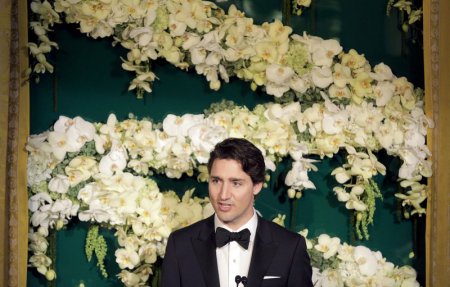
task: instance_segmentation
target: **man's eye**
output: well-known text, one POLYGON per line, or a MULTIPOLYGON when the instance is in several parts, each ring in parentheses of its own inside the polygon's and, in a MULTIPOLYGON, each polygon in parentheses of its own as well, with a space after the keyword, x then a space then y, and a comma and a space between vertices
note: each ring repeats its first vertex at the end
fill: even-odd
POLYGON ((219 180, 214 178, 209 181, 214 184, 215 184, 219 182, 219 180))
POLYGON ((233 182, 233 186, 235 187, 239 187, 243 184, 241 182, 237 181, 235 182, 233 182))

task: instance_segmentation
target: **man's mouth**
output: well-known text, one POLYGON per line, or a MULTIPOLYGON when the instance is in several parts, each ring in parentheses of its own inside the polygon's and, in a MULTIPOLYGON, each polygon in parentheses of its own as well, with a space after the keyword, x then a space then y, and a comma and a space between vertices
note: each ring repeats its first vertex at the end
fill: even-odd
POLYGON ((219 210, 222 211, 227 211, 231 210, 232 206, 232 204, 228 203, 219 202, 218 205, 219 210))

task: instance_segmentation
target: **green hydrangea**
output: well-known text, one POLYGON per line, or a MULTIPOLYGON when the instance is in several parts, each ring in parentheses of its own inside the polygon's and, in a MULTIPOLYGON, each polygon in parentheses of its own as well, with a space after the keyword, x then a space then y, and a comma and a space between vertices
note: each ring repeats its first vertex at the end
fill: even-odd
POLYGON ((310 60, 310 54, 304 44, 297 42, 292 41, 290 45, 287 53, 284 57, 285 64, 293 68, 296 73, 301 76, 307 73, 311 70, 313 66, 310 60))
POLYGON ((160 32, 166 30, 168 27, 169 21, 169 17, 168 12, 165 8, 159 7, 156 12, 156 16, 153 26, 156 32, 160 32))
POLYGON ((418 87, 417 86, 414 90, 414 94, 415 94, 417 100, 419 101, 423 101, 425 96, 424 90, 422 88, 418 87))
POLYGON ((34 184, 29 190, 30 190, 32 194, 36 194, 41 192, 46 193, 48 193, 48 186, 47 181, 43 180, 44 181, 40 181, 38 184, 34 184))
MULTIPOLYGON (((331 268, 333 269, 337 269, 339 265, 339 259, 336 255, 326 259, 323 257, 323 253, 314 248, 312 248, 307 250, 308 253, 310 257, 311 263, 311 265, 317 268, 321 271, 331 268)), ((313 246, 317 244, 317 239, 311 239, 311 242, 313 246)))

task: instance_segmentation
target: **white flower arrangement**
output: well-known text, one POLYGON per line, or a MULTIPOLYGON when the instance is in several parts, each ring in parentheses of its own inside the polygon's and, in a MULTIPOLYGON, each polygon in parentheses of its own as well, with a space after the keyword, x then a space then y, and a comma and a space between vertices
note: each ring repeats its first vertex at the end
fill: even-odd
MULTIPOLYGON (((208 177, 205 165, 210 152, 216 143, 230 136, 247 138, 260 148, 265 158, 267 169, 274 170, 275 164, 288 155, 292 158, 293 164, 285 179, 289 198, 299 197, 305 188, 316 188, 308 177, 308 171, 315 170, 314 161, 304 155, 332 156, 342 148, 347 148, 348 162, 333 171, 338 182, 345 185, 335 187, 337 199, 346 203, 346 208, 355 212, 357 227, 365 230, 364 220, 372 219, 374 207, 374 184, 371 177, 384 172, 384 166, 378 162, 374 152, 382 148, 375 135, 379 132, 379 126, 374 119, 385 120, 381 108, 348 105, 345 110, 333 104, 327 99, 323 104, 317 103, 302 110, 298 102, 283 105, 274 103, 256 106, 253 112, 244 107, 235 106, 202 115, 167 116, 160 127, 147 120, 128 119, 120 122, 112 113, 105 124, 88 122, 78 117, 74 119, 61 116, 52 129, 36 136, 31 136, 26 149, 30 152, 28 173, 30 190, 29 207, 31 217, 30 248, 34 254, 30 259, 30 265, 36 267, 40 273, 54 277, 50 258, 46 256, 47 242, 45 238, 51 228, 61 229, 75 215, 82 221, 89 221, 115 228, 121 250, 116 251, 116 261, 124 271, 119 275, 125 284, 133 285, 136 280, 146 281, 158 256, 163 258, 166 239, 171 231, 201 219, 212 212, 208 201, 192 198, 192 191, 187 192, 181 202, 174 192, 161 193, 155 183, 147 177, 154 172, 162 173, 171 178, 179 178, 184 174, 191 176, 196 172, 199 180, 205 181, 208 177), (331 116, 338 114, 334 131, 329 133, 325 132, 324 116, 328 112, 331 116), (358 136, 364 139, 372 138, 370 146, 361 146, 355 141, 358 136), (43 170, 40 158, 46 158, 46 176, 37 176, 43 170), (368 116, 371 112, 379 117, 368 116), (359 120, 371 118, 370 122, 359 120), (344 118, 340 113, 349 113, 344 118)), ((406 194, 398 194, 405 204, 417 205, 422 210, 420 203, 426 198, 418 198, 424 191, 417 188, 419 176, 427 165, 416 163, 417 170, 410 171, 415 177, 402 180, 404 186, 415 186, 406 194)), ((391 146, 390 154, 400 157, 408 168, 412 161, 408 160, 401 151, 415 149, 404 141, 391 146)), ((406 130, 395 127, 398 134, 407 134, 415 121, 427 122, 425 118, 411 118, 406 130)), ((423 143, 422 134, 418 132, 414 135, 419 143, 423 143)), ((324 239, 319 237, 319 247, 324 239)), ((418 150, 425 148, 416 144, 418 150)))
MULTIPOLYGON (((250 134, 255 116, 243 125, 236 123, 226 131, 217 121, 203 119, 201 115, 177 117, 169 116, 165 119, 164 130, 151 135, 158 144, 152 153, 139 154, 143 142, 130 142, 131 166, 144 172, 151 166, 161 172, 162 167, 167 176, 177 178, 184 173, 191 174, 195 166, 188 157, 192 152, 196 161, 201 164, 205 162, 208 152, 205 142, 210 146, 225 136, 251 137, 267 154, 267 165, 273 169, 276 158, 290 153, 296 162, 285 181, 291 188, 290 197, 300 197, 299 190, 315 187, 307 178, 306 171, 314 168, 310 160, 303 159, 302 153, 331 157, 342 149, 348 150, 347 163, 333 172, 339 182, 345 186, 334 189, 340 201, 346 202, 346 207, 359 212, 358 219, 365 226, 372 221, 374 198, 382 196, 371 180, 378 173, 384 174, 385 168, 372 153, 384 148, 388 154, 401 158, 403 162, 399 172, 400 184, 407 192, 397 195, 405 206, 413 206, 411 214, 423 214, 426 210, 421 206, 427 193, 423 178, 431 176, 430 152, 425 143, 426 131, 434 125, 424 114, 421 90, 417 89, 403 77, 397 78, 388 66, 382 63, 372 68, 364 56, 351 49, 347 54, 336 40, 327 40, 313 36, 292 34, 292 29, 278 21, 256 25, 232 4, 226 13, 212 2, 202 1, 157 0, 148 2, 118 1, 68 1, 56 0, 52 2, 36 0, 31 3, 31 9, 38 20, 30 23, 38 38, 39 44, 30 43, 30 51, 38 61, 34 72, 52 70, 44 55, 58 44, 48 40, 47 33, 54 24, 60 23, 64 15, 66 23, 79 23, 80 31, 93 38, 114 36, 114 41, 129 50, 122 66, 126 70, 135 72, 136 76, 129 89, 137 89, 140 96, 143 91, 151 92, 151 84, 156 77, 150 69, 151 61, 161 57, 182 70, 194 66, 197 73, 205 76, 214 90, 219 89, 222 81, 227 82, 232 75, 251 83, 252 89, 263 87, 268 94, 287 100, 297 97, 301 103, 312 106, 300 110, 298 102, 284 107, 272 105, 265 116, 265 127, 258 123, 258 134, 250 134), (277 128, 288 122, 297 125, 294 129, 277 128), (194 126, 197 121, 203 122, 188 135, 189 125, 194 126), (364 203, 361 191, 371 191, 364 203), (178 132, 182 129, 182 137, 166 137, 178 132), (188 142, 189 138, 198 138, 197 142, 188 142), (136 160, 137 154, 145 160, 136 160), (307 148, 302 146, 305 142, 309 144, 307 148), (179 121, 189 123, 183 126, 179 121)), ((76 127, 69 132, 60 132, 65 127, 55 127, 55 131, 50 134, 48 142, 55 150, 53 157, 60 159, 92 136, 92 129, 80 135, 76 127), (71 141, 71 137, 83 138, 70 146, 64 144, 71 141)), ((114 152, 100 164, 102 168, 122 168, 126 161, 120 143, 114 152)), ((48 176, 50 161, 38 167, 40 160, 33 164, 39 171, 30 180, 37 181, 48 176)), ((100 149, 109 132, 107 127, 103 127, 96 142, 100 149)), ((43 135, 34 140, 38 146, 43 135)), ((369 234, 363 229, 365 238, 369 234)))
MULTIPOLYGON (((342 243, 338 237, 331 237, 327 234, 321 234, 316 238, 308 239, 308 229, 304 229, 298 233, 305 237, 308 251, 313 268, 313 274, 312 278, 314 286, 323 287, 365 286, 400 286, 419 287, 420 285, 416 279, 417 275, 415 270, 411 267, 406 265, 399 267, 386 260, 379 251, 372 251, 368 248, 364 246, 353 246, 346 243, 342 243)), ((283 227, 285 215, 279 214, 273 221, 283 227)))
MULTIPOLYGON (((54 25, 62 22, 79 24, 80 31, 93 38, 113 36, 115 44, 119 44, 129 51, 121 67, 136 74, 129 87, 141 98, 144 92, 151 92, 151 86, 156 77, 151 68, 152 61, 162 57, 180 69, 195 68, 197 73, 206 77, 211 89, 216 90, 233 76, 249 82, 253 91, 259 87, 283 102, 260 105, 251 111, 244 107, 234 107, 200 115, 166 116, 160 127, 150 121, 131 119, 120 122, 112 114, 105 124, 87 122, 79 117, 72 119, 61 117, 50 131, 30 137, 26 148, 30 155, 28 160, 29 206, 31 216, 30 249, 33 253, 28 262, 51 281, 56 275, 47 254, 49 229, 60 229, 73 217, 114 227, 121 247, 116 253, 116 261, 123 270, 120 276, 125 285, 132 286, 146 281, 158 256, 162 257, 167 237, 170 231, 200 219, 210 210, 207 201, 193 198, 190 190, 181 201, 172 193, 160 193, 155 183, 147 177, 154 172, 175 178, 196 173, 200 182, 208 179, 205 163, 214 144, 228 137, 244 137, 256 144, 264 154, 267 169, 274 170, 277 162, 290 155, 293 163, 285 179, 289 198, 300 198, 303 190, 316 188, 308 176, 316 160, 304 156, 332 157, 340 151, 346 151, 348 161, 331 172, 339 184, 333 189, 339 201, 354 212, 358 236, 369 238, 367 226, 372 223, 376 197, 383 196, 372 178, 385 172, 385 167, 377 160, 376 153, 381 150, 403 161, 398 176, 403 191, 396 194, 406 208, 405 216, 426 213, 423 204, 428 194, 424 179, 431 176, 430 152, 425 143, 426 132, 434 124, 424 115, 422 93, 403 77, 396 77, 388 66, 382 63, 372 68, 364 56, 353 50, 345 52, 338 42, 308 35, 297 35, 279 21, 256 25, 232 4, 226 13, 211 2, 196 0, 113 1, 33 0, 31 10, 36 20, 29 23, 37 38, 37 43, 29 43, 30 54, 37 60, 32 69, 35 73, 53 72, 53 68, 45 56, 59 46, 46 35, 54 25)), ((320 282, 354 285, 362 278, 349 279, 342 274, 344 266, 357 266, 342 263, 341 271, 322 270, 320 282)), ((389 267, 385 267, 389 274, 412 274, 408 268, 402 270, 389 267)), ((330 240, 322 235, 317 246, 326 246, 330 240)), ((299 5, 308 6, 310 1, 297 1, 299 5)), ((327 258, 335 257, 334 252, 327 252, 327 258)), ((332 251, 341 243, 334 243, 332 251)))

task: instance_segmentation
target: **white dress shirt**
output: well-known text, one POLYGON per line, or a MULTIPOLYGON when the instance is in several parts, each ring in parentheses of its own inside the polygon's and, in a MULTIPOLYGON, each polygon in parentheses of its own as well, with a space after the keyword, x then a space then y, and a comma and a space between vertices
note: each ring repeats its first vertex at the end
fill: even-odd
MULTIPOLYGON (((236 241, 232 241, 220 248, 216 248, 216 253, 219 277, 220 287, 236 287, 235 278, 237 275, 241 276, 248 276, 248 274, 253 248, 258 219, 255 210, 251 219, 237 230, 232 230, 220 221, 216 214, 214 218, 215 228, 220 227, 224 228, 232 232, 238 232, 246 228, 251 232, 249 245, 247 250, 240 246, 236 241)), ((238 287, 243 287, 242 282, 238 287)))

